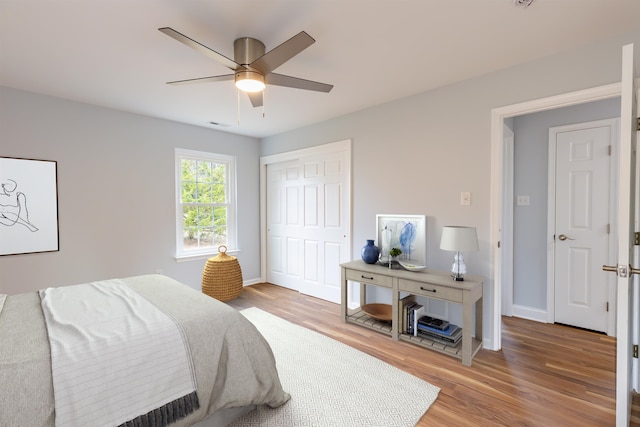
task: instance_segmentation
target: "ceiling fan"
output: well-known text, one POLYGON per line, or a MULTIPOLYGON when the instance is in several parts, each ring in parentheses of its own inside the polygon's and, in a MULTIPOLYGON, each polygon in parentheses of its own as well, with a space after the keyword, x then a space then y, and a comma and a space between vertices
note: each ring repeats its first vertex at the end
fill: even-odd
POLYGON ((265 45, 259 40, 248 37, 237 38, 234 42, 234 61, 223 55, 169 27, 162 27, 159 31, 219 62, 232 70, 235 74, 229 74, 168 82, 166 83, 173 85, 234 80, 237 88, 247 93, 253 106, 258 107, 263 105, 263 90, 267 84, 328 93, 332 89, 333 85, 317 82, 280 74, 272 73, 275 69, 308 47, 316 41, 304 31, 299 33, 270 51, 265 53, 265 45))

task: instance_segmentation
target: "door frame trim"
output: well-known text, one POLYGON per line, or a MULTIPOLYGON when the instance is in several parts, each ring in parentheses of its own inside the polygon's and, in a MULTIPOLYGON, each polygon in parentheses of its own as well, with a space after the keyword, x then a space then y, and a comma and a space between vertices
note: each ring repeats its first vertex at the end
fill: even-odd
POLYGON ((347 205, 345 207, 349 213, 348 218, 346 242, 347 247, 350 252, 352 251, 352 227, 353 215, 351 206, 352 168, 352 139, 347 139, 339 141, 297 150, 270 155, 260 157, 260 281, 265 283, 267 272, 267 184, 266 178, 268 165, 287 161, 296 160, 304 156, 331 152, 346 151, 347 165, 349 169, 347 172, 347 187, 346 189, 349 193, 346 198, 347 205))
POLYGON ((514 170, 515 136, 513 129, 508 126, 503 122, 503 164, 503 206, 503 222, 501 244, 502 254, 504 254, 501 261, 501 279, 503 295, 502 300, 502 313, 506 316, 513 316, 514 310, 513 296, 514 292, 513 250, 514 246, 513 229, 514 207, 514 170))
POLYGON ((504 120, 511 117, 573 105, 581 104, 621 96, 621 82, 611 84, 519 103, 491 109, 491 162, 490 185, 490 271, 489 284, 493 291, 492 312, 492 328, 483 341, 483 347, 496 351, 501 349, 502 281, 501 263, 502 259, 501 252, 498 246, 502 236, 501 230, 504 200, 503 199, 504 162, 503 155, 503 130, 504 120))
MULTIPOLYGON (((553 127, 549 127, 548 152, 548 183, 547 238, 547 323, 555 323, 555 250, 556 246, 553 237, 555 232, 556 188, 556 159, 557 133, 580 130, 600 126, 612 126, 612 149, 609 161, 609 207, 608 212, 611 229, 609 235, 609 250, 607 256, 606 264, 610 265, 615 262, 616 257, 617 213, 617 198, 610 196, 617 194, 617 177, 616 170, 620 140, 619 136, 620 118, 609 118, 553 127)), ((615 282, 612 275, 607 275, 607 297, 609 304, 606 332, 608 336, 615 336, 616 324, 616 307, 615 282)))

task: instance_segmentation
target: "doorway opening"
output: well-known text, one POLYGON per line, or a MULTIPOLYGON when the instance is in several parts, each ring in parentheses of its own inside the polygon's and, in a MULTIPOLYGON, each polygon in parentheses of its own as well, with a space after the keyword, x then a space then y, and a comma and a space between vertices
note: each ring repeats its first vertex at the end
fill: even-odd
POLYGON ((503 255, 500 246, 503 235, 513 235, 513 229, 505 231, 504 226, 509 227, 509 223, 504 221, 505 209, 505 188, 508 171, 504 166, 509 164, 509 159, 505 158, 505 125, 511 118, 544 111, 618 97, 622 91, 618 83, 585 90, 497 108, 492 110, 491 137, 492 152, 491 169, 491 261, 493 268, 493 309, 492 330, 484 344, 486 348, 497 350, 501 349, 501 317, 503 313, 503 285, 509 285, 503 281, 510 279, 503 275, 505 269, 503 255))

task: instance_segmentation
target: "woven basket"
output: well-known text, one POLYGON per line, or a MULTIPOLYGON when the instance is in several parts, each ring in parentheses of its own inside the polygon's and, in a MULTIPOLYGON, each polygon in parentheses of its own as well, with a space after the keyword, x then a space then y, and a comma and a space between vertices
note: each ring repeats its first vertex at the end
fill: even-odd
POLYGON ((227 301, 235 298, 242 292, 242 272, 237 258, 226 254, 227 248, 224 244, 218 247, 219 254, 214 257, 209 258, 204 266, 202 278, 202 292, 212 297, 221 301, 227 301))

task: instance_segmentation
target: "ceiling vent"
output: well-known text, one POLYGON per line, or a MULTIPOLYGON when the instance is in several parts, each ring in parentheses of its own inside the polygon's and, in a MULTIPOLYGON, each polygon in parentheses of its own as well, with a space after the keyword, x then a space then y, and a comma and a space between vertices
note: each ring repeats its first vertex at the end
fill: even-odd
POLYGON ((229 127, 231 126, 230 124, 215 122, 216 121, 211 121, 207 123, 214 126, 225 127, 229 127))
POLYGON ((514 5, 517 6, 525 8, 529 7, 533 2, 535 0, 513 0, 514 5))

